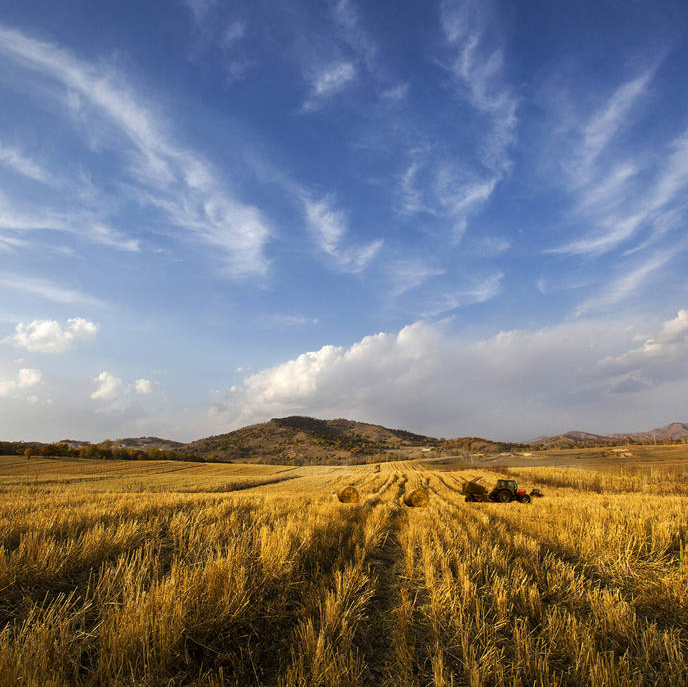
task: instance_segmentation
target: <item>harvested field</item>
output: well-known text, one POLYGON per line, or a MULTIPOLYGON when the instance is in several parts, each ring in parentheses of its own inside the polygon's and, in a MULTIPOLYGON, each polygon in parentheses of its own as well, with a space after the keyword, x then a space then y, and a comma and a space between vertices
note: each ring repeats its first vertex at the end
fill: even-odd
POLYGON ((527 489, 538 485, 546 495, 530 504, 464 503, 461 471, 433 471, 420 462, 346 467, 304 467, 38 459, 0 458, 0 685, 260 685, 285 687, 507 685, 688 685, 688 490, 684 472, 678 469, 584 470, 555 467, 478 468, 465 472, 489 485, 506 473, 527 489), (405 508, 404 501, 420 489, 429 498, 424 508, 405 508), (359 502, 348 506, 332 496, 350 487, 357 491, 359 502))

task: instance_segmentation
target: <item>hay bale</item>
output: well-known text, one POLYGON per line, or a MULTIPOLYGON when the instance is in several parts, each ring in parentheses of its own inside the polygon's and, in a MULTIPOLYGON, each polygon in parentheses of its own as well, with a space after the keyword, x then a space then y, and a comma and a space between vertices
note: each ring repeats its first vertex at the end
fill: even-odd
POLYGON ((428 505, 429 501, 429 494, 425 489, 419 488, 405 494, 403 501, 405 505, 409 507, 424 507, 428 505))
POLYGON ((341 503, 358 503, 359 499, 359 492, 355 487, 349 486, 343 488, 337 492, 337 497, 341 503))

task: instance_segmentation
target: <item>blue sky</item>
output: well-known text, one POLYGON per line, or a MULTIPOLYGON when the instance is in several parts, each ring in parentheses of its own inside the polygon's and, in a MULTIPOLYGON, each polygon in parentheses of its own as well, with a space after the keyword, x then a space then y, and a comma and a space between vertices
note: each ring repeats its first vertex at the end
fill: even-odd
POLYGON ((112 438, 145 434, 187 440, 290 413, 360 419, 442 436, 473 434, 515 440, 577 428, 593 431, 635 430, 686 418, 688 363, 688 69, 688 7, 683 2, 212 2, 49 2, 3 1, 0 11, 0 433, 6 439, 112 438))

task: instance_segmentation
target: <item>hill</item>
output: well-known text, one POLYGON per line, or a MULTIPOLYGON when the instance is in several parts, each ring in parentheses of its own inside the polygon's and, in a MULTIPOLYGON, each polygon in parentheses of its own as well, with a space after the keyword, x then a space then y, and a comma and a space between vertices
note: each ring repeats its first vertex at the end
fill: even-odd
POLYGON ((118 439, 112 442, 113 446, 117 446, 127 448, 143 449, 144 450, 152 448, 176 450, 175 449, 183 449, 186 445, 184 443, 157 437, 142 437, 118 439))
POLYGON ((283 418, 274 418, 267 422, 249 426, 224 434, 213 436, 186 444, 182 449, 211 460, 235 460, 245 462, 253 462, 291 464, 335 464, 343 462, 369 462, 374 456, 391 450, 412 447, 433 447, 440 444, 438 439, 402 430, 388 428, 378 425, 342 419, 324 420, 299 416, 292 416, 283 418))
POLYGON ((647 444, 654 443, 665 443, 682 442, 688 440, 688 423, 678 422, 673 422, 664 426, 645 431, 625 433, 614 433, 603 435, 594 434, 580 431, 571 431, 549 437, 540 437, 529 442, 533 446, 539 448, 565 448, 588 447, 625 444, 631 442, 647 444))

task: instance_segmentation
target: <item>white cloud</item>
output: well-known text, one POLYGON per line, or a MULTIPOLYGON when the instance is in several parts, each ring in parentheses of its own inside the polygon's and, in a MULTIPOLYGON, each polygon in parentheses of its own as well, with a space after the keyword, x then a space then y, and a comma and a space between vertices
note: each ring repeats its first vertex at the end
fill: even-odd
MULTIPOLYGON (((264 316, 261 320, 266 327, 273 328, 296 328, 316 325, 320 322, 318 318, 300 315, 278 314, 264 316)), ((237 368, 236 371, 240 371, 244 368, 237 368)))
POLYGON ((0 286, 38 296, 47 300, 59 303, 79 303, 102 307, 105 305, 102 301, 91 296, 75 290, 65 288, 51 281, 23 276, 9 273, 0 273, 0 286))
POLYGON ((200 25, 206 18, 208 14, 217 3, 217 0, 183 0, 185 6, 188 8, 192 15, 196 26, 200 25))
POLYGON ((485 302, 498 296, 501 292, 501 285, 504 275, 498 272, 486 276, 465 287, 449 290, 445 290, 426 300, 423 306, 423 316, 429 318, 438 317, 458 308, 485 302))
POLYGON ((235 44, 241 41, 245 35, 246 27, 243 22, 235 21, 226 28, 223 34, 222 41, 223 47, 228 48, 235 46, 235 44))
POLYGON ((26 232, 38 230, 46 230, 64 232, 77 235, 88 241, 116 248, 120 250, 135 252, 139 251, 139 240, 125 237, 122 233, 111 227, 94 211, 87 209, 71 207, 67 210, 62 211, 47 207, 19 207, 17 203, 0 192, 0 229, 4 229, 14 232, 26 232))
POLYGON ((599 373, 610 378, 614 384, 614 392, 635 392, 662 382, 682 380, 688 378, 688 309, 681 309, 674 318, 663 323, 658 333, 653 337, 646 338, 641 346, 632 348, 617 356, 609 356, 600 361, 597 366, 599 373))
MULTIPOLYGON (((26 69, 55 80, 65 88, 62 96, 82 126, 84 110, 91 116, 104 118, 119 134, 118 140, 106 142, 128 161, 128 172, 133 178, 133 185, 141 189, 136 199, 164 212, 168 221, 223 251, 227 274, 236 277, 264 274, 268 264, 262 250, 271 233, 260 211, 229 194, 208 165, 199 155, 178 145, 173 136, 167 134, 162 119, 143 105, 143 98, 127 85, 122 75, 99 68, 82 61, 58 46, 33 39, 17 31, 0 27, 0 52, 26 69)), ((88 222, 80 229, 81 235, 110 239, 106 222, 97 222, 87 215, 88 222)), ((199 9, 208 3, 193 3, 192 7, 199 9)))
POLYGON ((465 148, 459 155, 446 151, 446 142, 441 141, 434 145, 423 144, 408 151, 406 167, 399 176, 398 188, 401 214, 422 213, 446 220, 449 240, 453 246, 461 241, 472 219, 488 205, 501 181, 507 176, 512 165, 511 149, 516 140, 518 99, 504 76, 502 49, 489 29, 494 22, 487 4, 474 2, 444 2, 441 7, 441 24, 445 40, 443 64, 451 78, 449 87, 453 94, 461 98, 470 113, 464 130, 472 133, 469 149, 476 152, 477 160, 465 155, 465 148))
POLYGON ((445 269, 429 265, 420 260, 414 259, 407 259, 393 262, 389 266, 389 275, 391 286, 390 296, 394 297, 398 296, 424 283, 435 276, 439 276, 445 273, 445 269))
POLYGON ((15 332, 2 341, 18 347, 25 348, 32 352, 59 353, 71 349, 77 340, 87 340, 96 336, 98 329, 98 325, 83 318, 76 317, 68 320, 64 329, 56 320, 35 320, 28 323, 20 323, 16 325, 15 332))
POLYGON ((601 292, 590 298, 578 307, 576 311, 577 316, 591 311, 604 310, 627 299, 640 290, 640 289, 652 274, 668 263, 683 248, 679 245, 671 250, 657 252, 648 259, 635 267, 626 269, 608 283, 601 292))
POLYGON ((323 101, 339 93, 351 82, 355 79, 356 71, 353 65, 348 62, 340 62, 330 65, 316 74, 312 81, 310 94, 304 105, 304 110, 311 110, 315 109, 321 105, 323 101))
POLYGON ((143 378, 135 380, 135 389, 136 393, 145 395, 154 393, 159 391, 160 385, 156 382, 150 380, 148 379, 143 378))
POLYGON ((14 379, 0 379, 0 397, 4 397, 13 395, 19 390, 28 388, 37 385, 42 379, 42 374, 40 370, 31 368, 21 368, 14 379))
POLYGON ((114 375, 106 371, 102 371, 93 381, 97 383, 98 388, 94 392, 90 394, 90 398, 95 400, 112 401, 118 398, 122 390, 122 380, 114 375))
POLYGON ((509 150, 516 138, 518 99, 505 81, 503 67, 504 59, 501 47, 495 47, 487 32, 495 21, 488 3, 468 2, 445 2, 442 6, 441 21, 447 43, 456 53, 450 68, 459 91, 476 110, 484 114, 489 129, 483 140, 483 162, 499 179, 510 169, 511 163, 509 150))
POLYGON ((646 92, 647 86, 654 74, 654 68, 623 84, 617 88, 608 101, 592 118, 586 125, 583 131, 582 157, 581 164, 586 171, 617 133, 622 126, 627 123, 628 115, 638 99, 646 92))
POLYGON ((313 200, 304 196, 302 200, 308 226, 321 251, 332 257, 340 269, 345 272, 357 273, 362 271, 379 251, 384 243, 381 239, 363 245, 343 246, 343 240, 348 232, 347 219, 344 212, 335 208, 331 197, 325 197, 319 200, 313 200))
POLYGON ((659 236, 675 228, 683 227, 685 212, 685 194, 688 187, 688 131, 684 131, 668 145, 666 155, 662 155, 652 181, 644 181, 641 187, 626 188, 630 181, 634 180, 640 168, 638 164, 628 161, 617 164, 599 186, 594 181, 581 191, 580 208, 585 216, 598 228, 595 232, 547 252, 600 256, 616 248, 636 235, 642 228, 653 227, 652 234, 659 236))
MULTIPOLYGON (((469 341, 446 330, 447 325, 417 322, 394 333, 381 333, 366 337, 349 347, 329 345, 246 377, 241 386, 227 391, 224 402, 213 406, 214 417, 235 426, 291 414, 352 418, 448 436, 478 434, 507 439, 526 439, 539 434, 578 428, 593 431, 615 431, 622 416, 631 428, 674 419, 686 392, 666 375, 663 388, 647 387, 639 401, 614 392, 619 372, 627 373, 628 363, 610 370, 608 359, 611 353, 631 344, 640 323, 606 318, 595 320, 579 320, 535 331, 517 330, 502 332, 485 340, 469 341)), ((664 326, 660 337, 666 346, 677 346, 667 366, 681 379, 688 376, 688 314, 684 311, 664 326)))
POLYGON ((5 166, 22 175, 33 180, 48 184, 54 184, 55 182, 50 174, 40 165, 26 156, 17 148, 6 146, 0 143, 0 165, 5 166))

